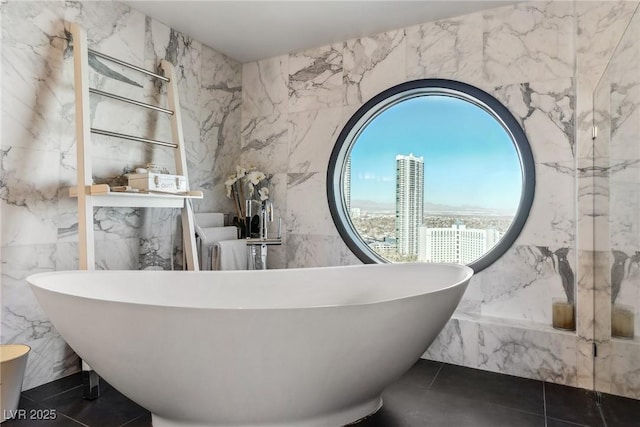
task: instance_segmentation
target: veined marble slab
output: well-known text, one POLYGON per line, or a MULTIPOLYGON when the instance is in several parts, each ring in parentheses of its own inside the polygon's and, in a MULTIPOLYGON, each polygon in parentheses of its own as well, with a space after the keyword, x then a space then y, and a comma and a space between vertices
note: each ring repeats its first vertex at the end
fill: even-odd
POLYGON ((576 358, 577 336, 572 333, 557 331, 545 326, 530 322, 517 322, 487 317, 463 317, 454 315, 434 342, 423 356, 423 358, 457 364, 469 367, 534 379, 569 385, 576 385, 576 358))
POLYGON ((249 63, 243 65, 242 76, 242 108, 243 116, 251 117, 264 116, 274 114, 286 114, 288 110, 289 91, 288 86, 289 68, 288 63, 289 59, 288 55, 284 55, 256 62, 249 63))
POLYGON ((549 80, 555 78, 572 77, 574 70, 575 56, 573 51, 574 27, 574 7, 571 2, 535 1, 490 10, 483 13, 484 65, 484 77, 487 82, 507 84, 549 80))
POLYGON ((289 55, 289 72, 288 79, 289 101, 289 112, 296 112, 310 110, 316 110, 321 106, 328 108, 342 106, 343 60, 344 43, 338 43, 295 53, 289 55))
POLYGON ((380 92, 396 84, 406 81, 406 44, 405 29, 378 34, 374 36, 355 39, 346 42, 343 61, 344 78, 343 85, 343 99, 344 105, 362 104, 380 92))
POLYGON ((477 13, 459 17, 431 22, 406 28, 407 50, 407 79, 436 78, 449 78, 480 86, 484 83, 483 70, 483 18, 481 14, 477 13))
POLYGON ((308 173, 315 172, 326 173, 331 153, 337 141, 338 136, 341 131, 342 113, 342 107, 315 110, 289 114, 289 125, 290 141, 288 157, 289 161, 288 171, 292 173, 308 173))

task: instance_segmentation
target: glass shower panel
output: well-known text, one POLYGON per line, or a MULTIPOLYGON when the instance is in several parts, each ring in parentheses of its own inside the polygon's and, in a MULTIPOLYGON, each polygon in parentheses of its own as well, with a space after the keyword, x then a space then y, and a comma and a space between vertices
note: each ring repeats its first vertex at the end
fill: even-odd
POLYGON ((598 352, 595 362, 595 389, 602 392, 640 399, 640 15, 637 8, 594 93, 594 124, 597 129, 597 136, 594 143, 594 169, 599 172, 595 177, 595 187, 601 189, 594 203, 595 233, 595 340, 598 352))

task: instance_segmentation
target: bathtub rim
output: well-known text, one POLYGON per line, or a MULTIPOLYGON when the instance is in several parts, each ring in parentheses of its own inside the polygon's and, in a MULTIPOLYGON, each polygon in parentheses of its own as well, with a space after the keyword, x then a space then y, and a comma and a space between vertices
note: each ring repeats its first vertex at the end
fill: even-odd
POLYGON ((453 263, 417 263, 391 264, 366 264, 358 265, 278 269, 259 271, 244 270, 222 271, 196 271, 140 270, 67 270, 43 272, 30 275, 25 279, 31 287, 35 287, 43 291, 67 296, 87 301, 97 301, 121 304, 128 304, 136 306, 175 308, 199 310, 262 311, 296 310, 317 309, 326 309, 342 307, 361 307, 396 302, 425 295, 439 293, 463 285, 468 286, 468 283, 474 275, 474 270, 465 265, 453 263), (429 265, 454 267, 465 272, 464 278, 433 290, 412 293, 394 298, 388 298, 365 302, 333 304, 265 307, 247 307, 235 306, 231 307, 213 306, 206 307, 171 304, 162 304, 146 302, 127 301, 119 299, 97 298, 69 292, 65 292, 36 284, 32 281, 42 277, 47 277, 70 274, 75 275, 94 273, 105 275, 115 275, 121 273, 140 275, 144 274, 149 275, 174 274, 185 273, 189 275, 214 274, 228 274, 237 275, 252 272, 256 274, 274 274, 268 272, 297 271, 302 271, 332 269, 349 269, 354 267, 381 268, 399 268, 405 265, 425 265, 429 265))

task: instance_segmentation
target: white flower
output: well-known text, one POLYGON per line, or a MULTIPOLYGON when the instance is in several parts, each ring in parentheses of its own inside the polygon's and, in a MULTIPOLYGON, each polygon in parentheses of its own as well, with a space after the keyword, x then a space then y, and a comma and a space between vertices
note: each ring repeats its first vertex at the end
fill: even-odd
POLYGON ((238 165, 236 167, 236 178, 238 179, 242 178, 247 174, 248 170, 238 165))
POLYGON ((235 175, 231 175, 225 183, 227 195, 228 198, 231 198, 231 195, 232 187, 235 183, 237 181, 237 177, 235 175))
MULTIPOLYGON (((236 173, 229 176, 229 177, 225 182, 227 197, 236 199, 240 198, 238 192, 246 191, 248 199, 252 199, 254 196, 259 183, 267 179, 267 175, 260 171, 256 170, 254 166, 244 167, 237 165, 236 168, 236 173)), ((259 191, 260 200, 267 200, 269 197, 268 189, 265 187, 259 191)))
POLYGON ((246 177, 251 183, 254 186, 258 184, 261 181, 266 178, 266 176, 263 172, 254 170, 254 171, 249 172, 246 177))

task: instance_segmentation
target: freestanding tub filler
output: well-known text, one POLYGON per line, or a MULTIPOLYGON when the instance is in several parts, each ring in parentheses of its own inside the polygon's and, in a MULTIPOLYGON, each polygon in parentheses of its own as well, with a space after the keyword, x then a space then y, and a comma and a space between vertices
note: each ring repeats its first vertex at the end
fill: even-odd
POLYGON ((151 412, 154 426, 342 426, 376 412, 382 406, 381 391, 408 370, 422 355, 447 322, 461 298, 474 271, 467 267, 449 264, 386 264, 260 271, 181 272, 127 271, 80 271, 41 273, 27 278, 40 304, 69 345, 115 388, 151 412))

